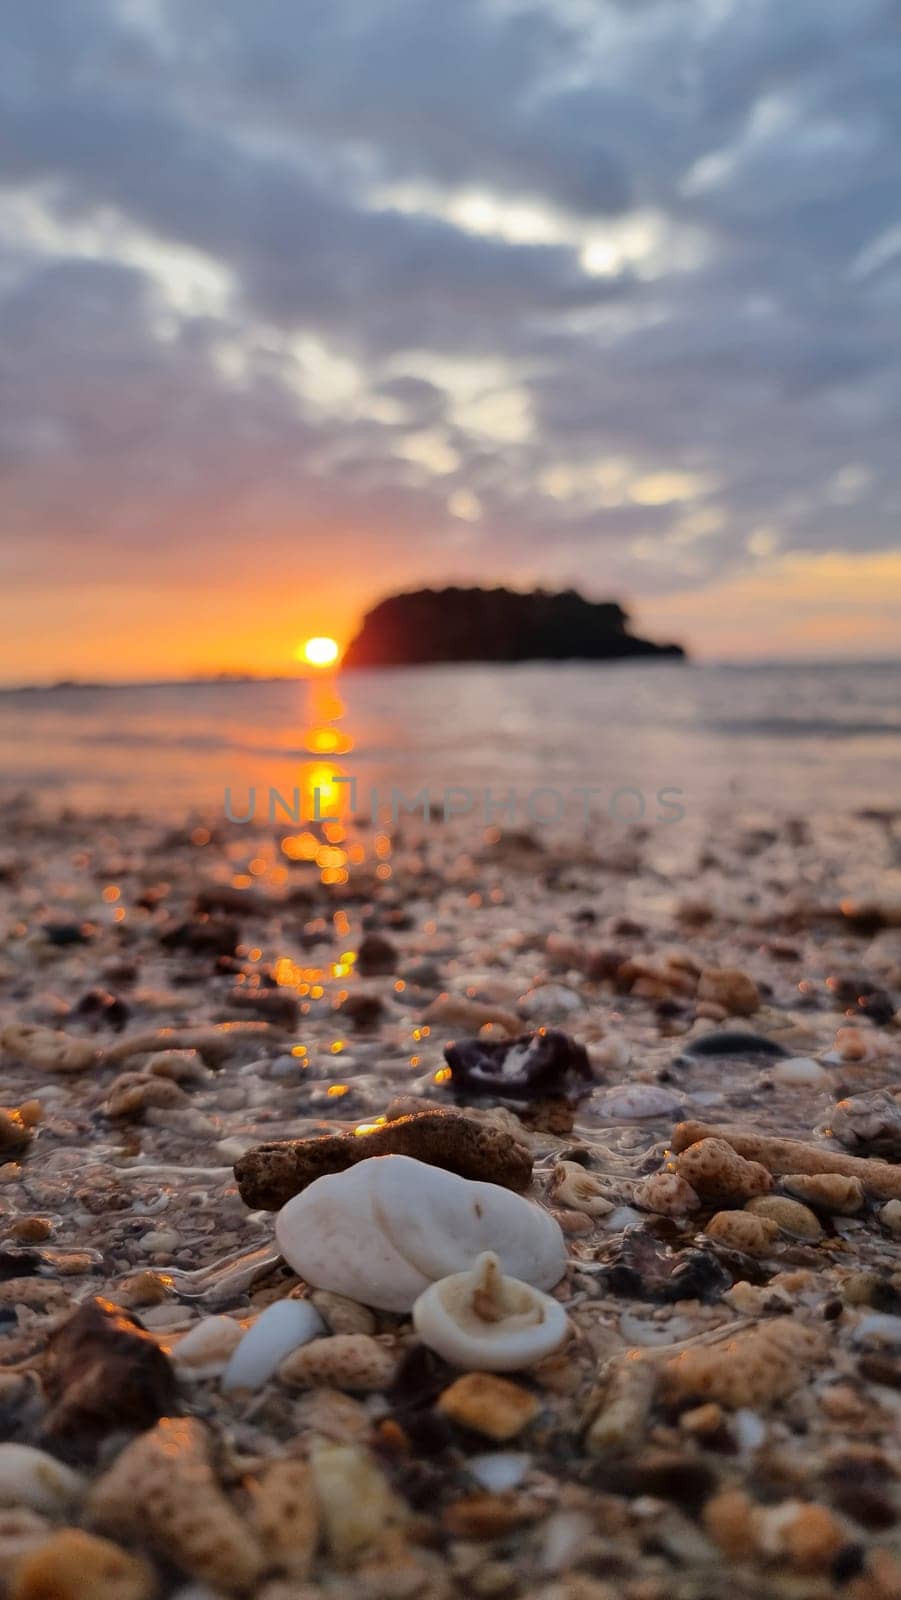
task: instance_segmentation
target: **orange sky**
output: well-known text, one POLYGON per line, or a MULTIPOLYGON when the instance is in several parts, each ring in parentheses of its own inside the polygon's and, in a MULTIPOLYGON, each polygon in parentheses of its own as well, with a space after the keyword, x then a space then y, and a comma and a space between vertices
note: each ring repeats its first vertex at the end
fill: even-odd
MULTIPOLYGON (((260 566, 255 577, 210 576, 199 595, 195 586, 100 585, 42 592, 30 587, 11 605, 8 592, 0 634, 0 682, 49 682, 68 677, 106 681, 188 677, 228 671, 278 675, 301 671, 294 654, 300 641, 315 634, 333 635, 343 647, 353 635, 360 613, 383 592, 373 593, 370 575, 343 574, 340 587, 325 576, 298 585, 274 580, 271 572, 260 566)), ((696 659, 870 657, 898 655, 901 638, 901 554, 861 555, 825 554, 772 556, 741 574, 713 585, 632 603, 633 627, 651 637, 683 641, 696 659)), ((388 588, 416 586, 400 577, 388 588)), ((441 582, 433 575, 421 581, 441 582)))

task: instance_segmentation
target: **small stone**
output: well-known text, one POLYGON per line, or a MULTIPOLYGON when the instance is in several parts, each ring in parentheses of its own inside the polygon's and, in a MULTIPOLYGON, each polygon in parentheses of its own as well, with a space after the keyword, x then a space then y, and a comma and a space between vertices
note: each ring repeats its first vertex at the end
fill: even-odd
POLYGON ((699 1208, 701 1203, 698 1194, 686 1180, 675 1171, 660 1171, 636 1183, 633 1190, 633 1203, 644 1210, 666 1216, 683 1216, 699 1208))
POLYGON ((325 1325, 319 1313, 309 1300, 289 1299, 276 1300, 265 1308, 244 1334, 232 1352, 223 1379, 223 1392, 238 1389, 256 1389, 262 1387, 288 1357, 325 1333, 325 1325))
POLYGON ((699 999, 711 1001, 722 1006, 728 1015, 739 1016, 750 1016, 760 1008, 760 995, 756 984, 746 973, 734 968, 706 968, 701 971, 697 993, 699 999))
POLYGON ((357 953, 356 970, 361 977, 382 976, 392 975, 397 969, 399 954, 396 946, 386 937, 376 932, 365 934, 359 945, 357 953))
POLYGON ((342 1334, 316 1340, 294 1351, 279 1367, 279 1378, 286 1383, 299 1386, 323 1386, 349 1392, 377 1392, 389 1389, 397 1373, 398 1359, 395 1351, 368 1334, 342 1334))
POLYGON ((102 1108, 105 1115, 114 1120, 139 1120, 148 1108, 172 1108, 187 1104, 188 1097, 183 1089, 174 1080, 141 1072, 126 1072, 117 1077, 110 1086, 107 1097, 102 1108))
POLYGON ((793 1057, 777 1064, 770 1074, 772 1081, 789 1086, 818 1087, 829 1081, 829 1074, 811 1057, 793 1057))
POLYGON ((440 1109, 414 1113, 383 1124, 368 1125, 361 1133, 268 1143, 250 1149, 236 1161, 234 1169, 242 1199, 252 1209, 277 1210, 319 1178, 341 1172, 367 1158, 384 1155, 405 1155, 473 1180, 488 1181, 519 1191, 529 1187, 532 1171, 532 1156, 528 1149, 507 1131, 460 1112, 440 1109))
POLYGON ((527 1522, 537 1519, 545 1509, 541 1502, 520 1498, 484 1493, 464 1497, 447 1506, 442 1517, 443 1528, 455 1538, 480 1541, 502 1538, 527 1522))
POLYGON ((421 1019, 424 1024, 434 1028, 456 1029, 461 1028, 469 1032, 475 1032, 484 1027, 494 1027, 511 1036, 519 1034, 522 1026, 521 1018, 515 1013, 507 1010, 498 1004, 481 1003, 470 999, 463 995, 443 992, 434 999, 423 1012, 421 1019))
POLYGON ((151 1600, 158 1592, 156 1576, 148 1563, 107 1540, 74 1528, 63 1528, 27 1553, 17 1566, 9 1591, 10 1600, 151 1600))
POLYGON ((822 1504, 788 1501, 776 1506, 760 1509, 755 1516, 756 1543, 765 1554, 785 1559, 796 1572, 807 1573, 829 1570, 839 1550, 848 1542, 848 1536, 829 1509, 822 1504))
POLYGON ((679 1419, 680 1430, 692 1436, 703 1439, 715 1436, 722 1430, 725 1424, 723 1409, 716 1402, 710 1402, 682 1413, 679 1419))
POLYGON ((312 1469, 308 1462, 297 1459, 273 1461, 247 1484, 252 1500, 252 1515, 258 1536, 272 1563, 298 1581, 307 1578, 315 1553, 320 1529, 320 1512, 312 1469))
POLYGON ((310 1295, 311 1302, 322 1317, 332 1334, 374 1334, 377 1325, 375 1316, 369 1308, 350 1298, 327 1290, 316 1290, 310 1295))
POLYGON ((763 1256, 771 1253, 774 1242, 779 1236, 779 1228, 776 1222, 766 1217, 752 1215, 747 1211, 722 1211, 715 1214, 706 1225, 706 1235, 729 1248, 754 1256, 763 1256))
POLYGON ((91 1522, 104 1531, 127 1540, 151 1544, 159 1554, 191 1576, 229 1594, 250 1590, 266 1564, 262 1549, 250 1526, 239 1516, 219 1486, 211 1466, 209 1434, 197 1419, 165 1417, 150 1431, 128 1445, 105 1474, 94 1485, 88 1502, 91 1522))
POLYGON ((459 1378, 438 1397, 437 1406, 441 1413, 457 1424, 497 1441, 505 1441, 518 1435, 535 1419, 541 1408, 538 1398, 514 1382, 485 1373, 471 1372, 459 1378))
POLYGON ((174 1345, 171 1358, 179 1378, 198 1381, 221 1375, 244 1332, 240 1323, 231 1317, 211 1316, 197 1322, 174 1345))
POLYGON ((21 1506, 50 1515, 61 1515, 83 1500, 87 1485, 82 1476, 44 1452, 22 1443, 0 1442, 0 1506, 21 1506))
POLYGON ((11 1237, 21 1243, 32 1244, 44 1242, 50 1235, 52 1231, 52 1224, 49 1218, 37 1216, 32 1216, 21 1218, 13 1222, 8 1230, 11 1237))
POLYGON ((30 1142, 33 1136, 32 1128, 27 1125, 19 1108, 0 1107, 0 1158, 5 1159, 24 1150, 30 1142))
POLYGON ((400 1527, 410 1519, 406 1508, 395 1494, 370 1453, 352 1444, 338 1444, 319 1439, 312 1446, 310 1460, 327 1541, 332 1554, 339 1560, 346 1560, 384 1540, 392 1528, 400 1527))
POLYGON ((51 1030, 35 1024, 11 1023, 0 1031, 0 1047, 10 1055, 43 1071, 69 1073, 85 1071, 99 1061, 101 1052, 90 1041, 73 1037, 61 1031, 51 1030))
POLYGON ((666 1360, 660 1372, 664 1395, 669 1402, 712 1400, 731 1409, 746 1407, 754 1409, 787 1397, 806 1380, 809 1370, 826 1356, 828 1347, 822 1333, 792 1319, 779 1317, 708 1345, 692 1346, 666 1360))
POLYGON ((51 1337, 45 1359, 44 1384, 50 1407, 43 1423, 44 1437, 65 1442, 85 1454, 110 1431, 123 1428, 140 1429, 151 1427, 159 1417, 178 1411, 177 1385, 173 1367, 156 1342, 129 1313, 107 1301, 97 1298, 84 1303, 51 1337))
POLYGON ((766 1195, 750 1200, 744 1209, 758 1218, 770 1220, 783 1232, 813 1242, 822 1238, 823 1230, 814 1213, 799 1201, 776 1195, 766 1195))
POLYGON ((860 1061, 865 1059, 867 1054, 867 1043, 863 1035, 857 1027, 844 1027, 837 1030, 834 1045, 835 1051, 843 1061, 860 1061))
POLYGON ((644 1436, 657 1382, 656 1368, 651 1361, 640 1356, 615 1357, 605 1368, 599 1406, 586 1434, 585 1444, 589 1455, 602 1455, 626 1445, 636 1446, 644 1436))
POLYGON ((726 1556, 735 1561, 748 1560, 755 1552, 754 1503, 742 1489, 725 1489, 708 1501, 703 1511, 702 1520, 705 1530, 726 1556))
POLYGON ((880 1209, 879 1216, 881 1223, 888 1229, 890 1233, 897 1237, 901 1236, 901 1199, 892 1199, 880 1209))
POLYGON ((766 1168, 754 1161, 747 1161, 722 1139, 705 1137, 692 1144, 676 1157, 675 1167, 678 1174, 701 1196, 744 1198, 765 1194, 772 1188, 773 1180, 766 1168))
MULTIPOLYGON (((786 1174, 781 1180, 781 1185, 792 1194, 830 1214, 855 1215, 863 1208, 865 1197, 863 1186, 859 1179, 836 1173, 816 1174, 786 1174)), ((898 1207, 899 1221, 901 1223, 901 1202, 888 1202, 898 1207)))

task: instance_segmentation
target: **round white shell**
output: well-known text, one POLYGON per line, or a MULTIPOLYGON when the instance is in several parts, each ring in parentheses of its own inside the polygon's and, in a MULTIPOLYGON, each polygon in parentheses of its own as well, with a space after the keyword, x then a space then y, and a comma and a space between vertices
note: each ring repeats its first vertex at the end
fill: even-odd
POLYGON ((429 1286, 413 1306, 413 1322, 421 1341, 452 1364, 468 1371, 514 1371, 531 1365, 558 1349, 568 1336, 569 1324, 563 1305, 531 1285, 503 1274, 496 1255, 486 1251, 470 1270, 449 1276, 429 1286))
POLYGON ((400 1312, 409 1311, 420 1294, 434 1281, 465 1270, 485 1251, 495 1251, 505 1272, 544 1290, 558 1283, 566 1267, 566 1246, 559 1225, 541 1207, 498 1185, 468 1180, 404 1155, 369 1158, 343 1172, 318 1179, 281 1209, 276 1220, 276 1239, 283 1256, 306 1283, 342 1294, 376 1308, 400 1312))

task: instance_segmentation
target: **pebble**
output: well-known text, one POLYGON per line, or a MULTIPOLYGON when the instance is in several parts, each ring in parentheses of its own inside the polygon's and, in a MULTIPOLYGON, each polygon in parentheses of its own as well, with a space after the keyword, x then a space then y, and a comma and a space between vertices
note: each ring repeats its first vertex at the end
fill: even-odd
POLYGON ((249 1524, 242 1519, 220 1488, 211 1464, 211 1437, 200 1420, 168 1416, 125 1448, 91 1490, 87 1506, 92 1525, 116 1537, 152 1546, 160 1555, 190 1576, 228 1594, 250 1591, 266 1564, 261 1545, 249 1524))
POLYGON ((159 1591, 155 1574, 147 1562, 108 1540, 75 1528, 63 1528, 26 1553, 17 1566, 9 1590, 9 1600, 153 1600, 159 1591))
POLYGON ((793 1057, 779 1063, 772 1070, 770 1076, 772 1081, 785 1085, 805 1087, 817 1087, 829 1082, 829 1074, 811 1057, 793 1057))
POLYGON ((310 1297, 311 1302, 324 1319, 331 1334, 374 1333, 376 1329, 376 1318, 370 1309, 359 1302, 342 1295, 336 1294, 326 1290, 315 1290, 310 1297))
POLYGON ((178 1377, 198 1381, 220 1376, 225 1370, 231 1355, 244 1336, 244 1331, 240 1323, 232 1317, 212 1316, 195 1323, 186 1334, 175 1343, 170 1354, 178 1377))
POLYGON ((51 1335, 44 1367, 43 1382, 49 1406, 42 1423, 45 1438, 69 1442, 85 1454, 106 1434, 122 1428, 144 1428, 178 1409, 177 1383, 173 1367, 152 1336, 142 1328, 128 1312, 110 1302, 97 1298, 87 1301, 51 1335))
POLYGON ((699 999, 711 1001, 723 1008, 728 1015, 749 1016, 758 1010, 761 1002, 757 985, 749 975, 737 968, 704 968, 699 978, 697 993, 699 999))
POLYGON ((776 1195, 767 1195, 748 1201, 745 1210, 759 1218, 772 1221, 784 1233, 814 1242, 822 1238, 823 1230, 813 1211, 799 1201, 776 1195))
POLYGON ((51 1030, 35 1024, 13 1023, 0 1030, 0 1046, 9 1054, 43 1071, 66 1073, 82 1072, 99 1063, 101 1051, 88 1040, 73 1037, 61 1031, 51 1030))
POLYGON ((33 1130, 25 1121, 19 1108, 4 1107, 0 1109, 0 1154, 4 1159, 10 1155, 20 1153, 30 1143, 33 1136, 33 1130))
POLYGON ((499 1442, 504 1442, 519 1435, 537 1416, 541 1408, 538 1398, 519 1385, 491 1374, 473 1371, 462 1376, 440 1394, 436 1406, 442 1414, 459 1425, 499 1442))
POLYGON ((883 1206, 879 1213, 880 1221, 894 1236, 901 1236, 901 1199, 893 1199, 883 1206))
POLYGON ((262 1387, 293 1351, 326 1333, 326 1326, 320 1314, 308 1300, 282 1299, 271 1303, 257 1318, 234 1349, 226 1367, 222 1383, 223 1392, 239 1389, 256 1389, 262 1387))
POLYGON ((811 1143, 767 1135, 739 1127, 709 1125, 689 1120, 677 1125, 673 1133, 673 1148, 678 1152, 685 1152, 700 1141, 712 1138, 728 1143, 734 1151, 749 1161, 758 1162, 774 1175, 805 1173, 811 1174, 834 1173, 858 1178, 867 1194, 880 1199, 901 1198, 901 1168, 886 1161, 848 1155, 811 1143))
POLYGON ((275 1237, 286 1260, 310 1286, 332 1290, 381 1309, 406 1312, 431 1282, 466 1269, 485 1250, 495 1251, 505 1271, 539 1289, 551 1289, 563 1275, 567 1259, 565 1242, 558 1224, 538 1206, 495 1184, 471 1181, 405 1156, 395 1155, 366 1160, 338 1175, 322 1177, 278 1212, 275 1237))
POLYGON ((320 1529, 320 1512, 311 1465, 306 1461, 294 1458, 272 1461, 247 1483, 255 1529, 271 1562, 298 1583, 307 1577, 316 1551, 320 1529))
POLYGON ((877 1089, 841 1100, 832 1109, 830 1116, 831 1135, 849 1150, 863 1150, 893 1161, 901 1160, 901 1095, 886 1089, 877 1089))
POLYGON ((771 1253, 773 1245, 779 1234, 779 1227, 776 1222, 766 1217, 752 1215, 747 1211, 721 1211, 712 1216, 705 1227, 708 1237, 727 1247, 754 1256, 764 1256, 771 1253))
POLYGON ((34 1511, 59 1516, 83 1500, 87 1485, 82 1476, 43 1451, 21 1443, 0 1442, 0 1506, 24 1506, 34 1511))
POLYGON ((861 1318, 855 1327, 852 1336, 854 1343, 878 1347, 901 1348, 901 1316, 884 1313, 873 1312, 861 1318))
POLYGON ((526 992, 518 1001, 518 1011, 527 1018, 541 1020, 567 1016, 583 1009, 584 1003, 581 996, 575 991, 563 985, 557 984, 541 984, 526 992))
POLYGON ((647 1211, 666 1216, 682 1216, 699 1208, 701 1203, 698 1195, 689 1183, 677 1173, 672 1171, 661 1171, 635 1183, 632 1197, 636 1205, 647 1211))
POLYGON ((731 1409, 745 1407, 756 1409, 789 1396, 806 1380, 810 1369, 825 1358, 829 1348, 822 1333, 788 1317, 778 1318, 710 1344, 693 1346, 673 1356, 663 1366, 661 1376, 664 1395, 671 1402, 690 1400, 713 1400, 731 1409))
POLYGON ((520 1192, 528 1187, 532 1173, 532 1157, 525 1145, 506 1130, 453 1110, 435 1109, 399 1117, 383 1124, 372 1124, 359 1133, 330 1135, 313 1139, 281 1141, 254 1147, 239 1155, 235 1163, 235 1174, 243 1201, 253 1209, 277 1210, 321 1177, 340 1173, 366 1160, 389 1155, 405 1156, 477 1181, 488 1181, 520 1192))
POLYGON ((338 1334, 306 1344, 292 1352, 279 1368, 279 1377, 284 1383, 306 1387, 324 1386, 342 1391, 363 1393, 381 1391, 391 1388, 398 1369, 398 1357, 393 1347, 368 1334, 338 1334))
POLYGON ((459 1028, 475 1033, 481 1028, 489 1025, 499 1028, 510 1037, 520 1033, 521 1020, 515 1013, 497 1005, 480 1003, 456 994, 442 993, 433 1000, 422 1013, 421 1021, 428 1026, 452 1030, 459 1028))
POLYGON ((472 1456, 466 1461, 466 1470, 484 1490, 494 1493, 501 1493, 517 1487, 527 1475, 531 1467, 532 1457, 528 1453, 501 1451, 472 1456))
POLYGON ((754 1516, 755 1545, 763 1554, 787 1561, 790 1567, 801 1573, 828 1571, 840 1550, 848 1541, 848 1536, 829 1509, 821 1504, 787 1500, 777 1505, 758 1509, 754 1516))
POLYGON ((406 1507, 394 1493, 370 1452, 355 1445, 316 1440, 311 1449, 310 1460, 327 1541, 332 1554, 343 1562, 383 1540, 392 1527, 402 1526, 410 1519, 406 1507))
POLYGON ((534 1101, 550 1097, 576 1100, 586 1095, 594 1081, 594 1074, 585 1047, 560 1030, 544 1028, 507 1039, 468 1038, 445 1046, 445 1059, 451 1070, 451 1078, 447 1086, 458 1097, 482 1097, 492 1095, 502 1099, 534 1101))
POLYGON ((530 1366, 559 1348, 569 1336, 570 1326, 565 1310, 558 1301, 523 1282, 503 1274, 497 1255, 487 1252, 479 1256, 471 1270, 436 1281, 420 1295, 413 1307, 413 1324, 422 1342, 454 1366, 482 1371, 511 1371, 530 1366))
POLYGON ((593 1116, 618 1120, 631 1121, 647 1118, 669 1117, 682 1112, 685 1103, 684 1096, 661 1085, 634 1082, 615 1086, 592 1096, 590 1109, 593 1116))
POLYGON ((636 1447, 644 1436, 657 1383, 657 1371, 653 1360, 631 1353, 614 1358, 604 1370, 599 1405, 589 1424, 584 1444, 590 1455, 602 1455, 625 1446, 636 1447))
MULTIPOLYGON (((800 1199, 830 1213, 842 1215, 855 1215, 862 1210, 865 1198, 863 1186, 859 1179, 834 1173, 815 1174, 785 1174, 781 1180, 781 1186, 800 1199)), ((901 1222, 901 1202, 888 1202, 897 1206, 901 1222)))
POLYGON ((748 1198, 766 1193, 772 1186, 773 1180, 766 1168, 754 1161, 746 1160, 724 1141, 715 1137, 703 1137, 678 1155, 675 1162, 676 1172, 701 1196, 728 1196, 734 1198, 748 1198))

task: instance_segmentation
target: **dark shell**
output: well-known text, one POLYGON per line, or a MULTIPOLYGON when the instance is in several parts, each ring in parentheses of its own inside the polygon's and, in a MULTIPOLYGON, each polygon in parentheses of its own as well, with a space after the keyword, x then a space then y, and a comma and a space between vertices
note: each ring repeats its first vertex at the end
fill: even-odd
POLYGON ((487 1095, 510 1100, 530 1100, 566 1097, 578 1099, 589 1093, 594 1077, 586 1050, 561 1030, 541 1030, 504 1040, 465 1039, 446 1046, 444 1053, 452 1074, 448 1086, 458 1099, 487 1095))

